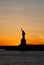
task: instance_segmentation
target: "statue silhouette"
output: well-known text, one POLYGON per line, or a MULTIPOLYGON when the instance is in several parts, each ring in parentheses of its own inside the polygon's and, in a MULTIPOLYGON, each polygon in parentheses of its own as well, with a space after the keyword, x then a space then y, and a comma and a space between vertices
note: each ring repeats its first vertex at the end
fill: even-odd
POLYGON ((21 27, 22 35, 23 40, 25 37, 25 33, 23 29, 21 27))
POLYGON ((23 47, 23 49, 26 45, 25 33, 23 29, 21 27, 22 34, 21 45, 23 47))

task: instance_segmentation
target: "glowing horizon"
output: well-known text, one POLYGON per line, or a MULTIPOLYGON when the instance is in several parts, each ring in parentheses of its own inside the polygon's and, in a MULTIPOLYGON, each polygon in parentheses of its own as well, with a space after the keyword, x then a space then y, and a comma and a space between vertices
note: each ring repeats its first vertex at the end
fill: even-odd
POLYGON ((21 42, 21 37, 22 39, 21 34, 21 26, 23 28, 26 33, 26 43, 29 44, 36 44, 34 45, 39 44, 37 45, 42 44, 44 44, 44 1, 43 0, 39 1, 41 0, 37 1, 39 0, 0 0, 0 46, 3 45, 1 46, 6 45, 19 45, 21 42))

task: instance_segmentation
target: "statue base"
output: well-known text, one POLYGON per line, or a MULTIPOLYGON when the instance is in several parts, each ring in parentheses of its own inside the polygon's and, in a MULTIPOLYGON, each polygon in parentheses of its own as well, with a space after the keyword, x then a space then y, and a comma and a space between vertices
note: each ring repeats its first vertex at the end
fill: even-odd
POLYGON ((26 39, 22 38, 24 39, 21 39, 21 45, 19 45, 23 48, 27 47, 26 46, 26 39))

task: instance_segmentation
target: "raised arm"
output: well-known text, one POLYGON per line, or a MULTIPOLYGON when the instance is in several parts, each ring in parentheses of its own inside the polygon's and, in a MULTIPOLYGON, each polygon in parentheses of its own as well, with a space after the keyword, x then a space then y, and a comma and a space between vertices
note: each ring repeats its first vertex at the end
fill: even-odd
POLYGON ((22 27, 21 30, 22 31, 23 31, 22 27))

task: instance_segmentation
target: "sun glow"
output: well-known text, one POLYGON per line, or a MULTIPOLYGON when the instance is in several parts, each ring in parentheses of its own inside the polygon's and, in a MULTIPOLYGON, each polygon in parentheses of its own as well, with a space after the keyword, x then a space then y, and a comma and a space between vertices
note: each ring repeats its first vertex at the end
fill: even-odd
POLYGON ((0 45, 3 45, 1 46, 6 45, 19 45, 21 42, 22 35, 21 34, 21 26, 23 28, 26 33, 26 43, 29 44, 38 44, 38 45, 40 44, 44 44, 44 0, 38 0, 40 1, 36 0, 0 0, 0 45))

